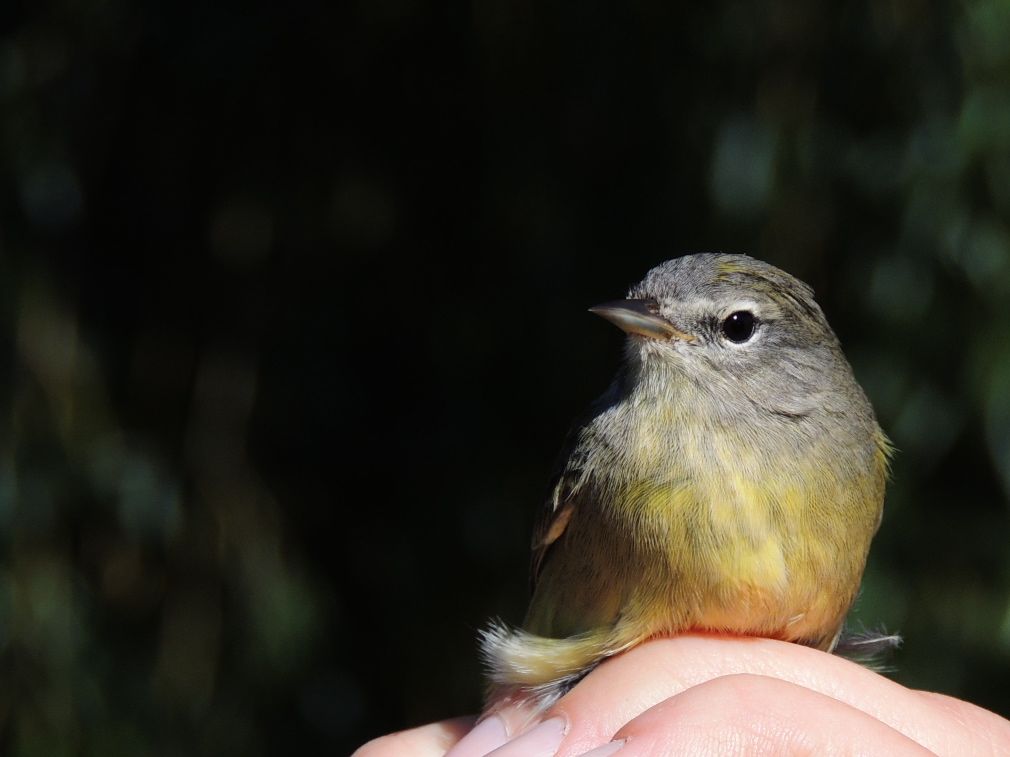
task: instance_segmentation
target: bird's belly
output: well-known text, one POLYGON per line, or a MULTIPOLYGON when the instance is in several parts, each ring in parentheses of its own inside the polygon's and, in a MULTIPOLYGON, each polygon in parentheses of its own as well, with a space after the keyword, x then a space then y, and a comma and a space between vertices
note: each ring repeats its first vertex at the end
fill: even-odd
MULTIPOLYGON (((643 574, 653 576, 638 586, 631 614, 648 627, 650 636, 695 628, 767 636, 825 645, 834 637, 858 586, 859 576, 850 573, 844 540, 810 530, 799 513, 790 511, 793 497, 722 478, 719 491, 705 492, 677 488, 653 490, 651 496, 665 499, 665 507, 677 509, 682 517, 655 519, 654 537, 640 543, 640 559, 652 563, 651 570, 643 565, 643 574)), ((655 500, 640 512, 659 513, 655 500)))
POLYGON ((794 641, 802 641, 820 646, 834 638, 852 596, 844 597, 833 587, 788 586, 784 588, 748 581, 740 581, 734 576, 721 585, 704 600, 683 627, 771 637, 794 641))
POLYGON ((632 591, 634 598, 625 608, 624 618, 636 626, 639 637, 674 634, 689 630, 706 630, 800 641, 827 649, 840 627, 858 584, 840 573, 835 580, 813 579, 820 571, 817 566, 805 565, 780 553, 783 546, 769 544, 753 550, 743 548, 731 556, 724 551, 722 560, 711 565, 678 570, 642 583, 632 591))

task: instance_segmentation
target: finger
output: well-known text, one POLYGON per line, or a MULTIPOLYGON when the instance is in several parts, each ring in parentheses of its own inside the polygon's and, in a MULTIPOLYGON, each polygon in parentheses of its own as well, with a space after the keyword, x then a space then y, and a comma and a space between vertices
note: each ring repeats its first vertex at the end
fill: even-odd
POLYGON ((513 725, 508 724, 508 719, 504 717, 501 710, 484 718, 468 733, 464 736, 446 753, 445 757, 483 757, 508 741, 510 734, 514 735, 517 731, 513 725))
POLYGON ((736 638, 701 635, 688 635, 648 642, 602 664, 573 689, 545 717, 562 716, 568 725, 558 757, 575 755, 606 742, 623 725, 657 703, 697 685, 722 676, 743 673, 773 677, 802 686, 855 707, 940 754, 956 753, 950 744, 973 744, 984 753, 992 749, 987 733, 1010 742, 1010 724, 992 713, 958 700, 940 700, 910 690, 852 662, 799 645, 766 639, 736 638))
POLYGON ((752 675, 732 675, 708 681, 659 703, 620 729, 615 738, 625 742, 621 748, 608 752, 619 757, 662 757, 666 755, 754 755, 813 754, 821 755, 884 754, 900 757, 920 757, 933 754, 911 739, 862 711, 827 696, 779 679, 752 675))
POLYGON ((498 707, 452 748, 444 757, 483 757, 492 753, 495 757, 553 757, 564 736, 567 724, 563 719, 555 717, 540 721, 536 710, 512 702, 498 707))
POLYGON ((352 757, 441 757, 471 729, 475 721, 475 717, 459 717, 379 737, 367 743, 354 752, 352 757))

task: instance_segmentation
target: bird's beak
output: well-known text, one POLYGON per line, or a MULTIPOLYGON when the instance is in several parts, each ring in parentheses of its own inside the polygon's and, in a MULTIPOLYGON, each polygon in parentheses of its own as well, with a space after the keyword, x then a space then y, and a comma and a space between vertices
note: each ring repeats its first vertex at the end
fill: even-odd
POLYGON ((695 338, 672 325, 669 321, 658 315, 658 307, 653 300, 626 300, 613 301, 589 308, 589 312, 596 314, 611 322, 627 333, 660 340, 680 340, 693 343, 695 338))

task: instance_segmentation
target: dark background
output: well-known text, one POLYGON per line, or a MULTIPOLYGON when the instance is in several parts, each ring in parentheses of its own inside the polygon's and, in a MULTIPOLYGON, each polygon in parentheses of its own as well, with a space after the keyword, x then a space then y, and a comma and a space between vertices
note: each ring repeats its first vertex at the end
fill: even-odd
POLYGON ((0 20, 0 751, 14 755, 194 755, 343 754, 374 734, 478 708, 474 631, 492 614, 518 622, 525 604, 528 533, 567 425, 606 385, 619 357, 620 335, 584 310, 619 295, 658 261, 694 250, 749 251, 811 282, 900 453, 857 618, 905 634, 894 678, 1010 713, 1010 9, 1008 1, 717 2, 693 9, 655 0, 616 3, 357 1, 211 3, 44 0, 4 3, 0 20))

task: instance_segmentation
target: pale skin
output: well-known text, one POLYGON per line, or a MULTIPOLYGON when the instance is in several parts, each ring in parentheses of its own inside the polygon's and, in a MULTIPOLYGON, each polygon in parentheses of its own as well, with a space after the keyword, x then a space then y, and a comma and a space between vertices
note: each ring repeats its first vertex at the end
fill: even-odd
MULTIPOLYGON (((559 718, 556 736, 503 748, 495 757, 512 755, 574 757, 623 739, 619 757, 658 757, 668 755, 1010 755, 1010 721, 980 707, 943 695, 908 689, 859 665, 820 651, 781 641, 694 634, 648 642, 603 663, 537 721, 559 718)), ((354 757, 441 757, 472 729, 474 717, 448 720, 384 736, 368 743, 356 752, 354 757)), ((525 714, 512 708, 501 711, 508 737, 522 736, 538 723, 525 724, 525 714)), ((494 735, 470 753, 483 754, 483 747, 496 745, 494 735)))

